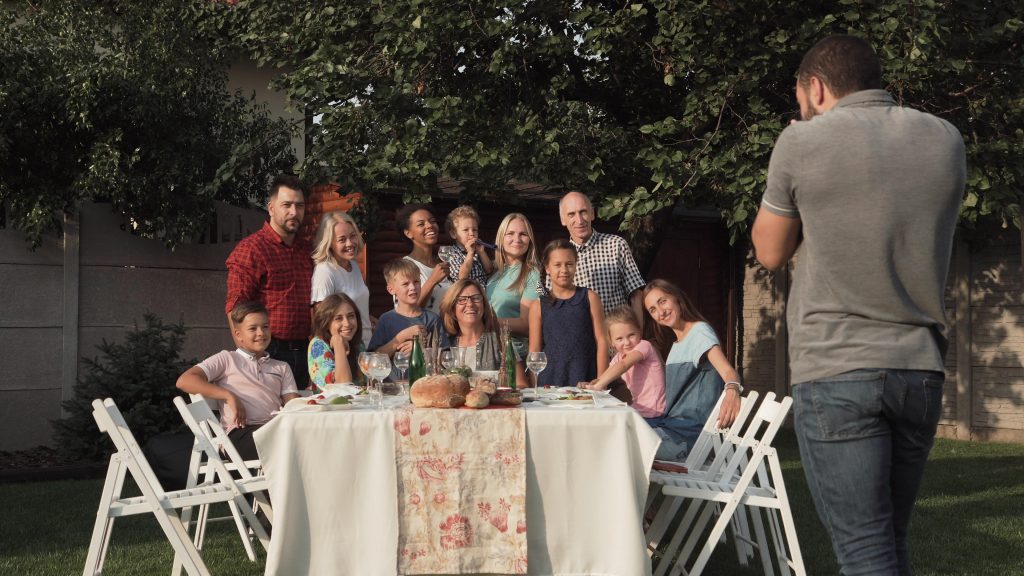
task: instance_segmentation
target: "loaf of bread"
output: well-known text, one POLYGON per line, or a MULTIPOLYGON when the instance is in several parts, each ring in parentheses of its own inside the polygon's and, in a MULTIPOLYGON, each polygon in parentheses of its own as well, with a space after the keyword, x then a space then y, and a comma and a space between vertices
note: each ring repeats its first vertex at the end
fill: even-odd
POLYGON ((457 374, 448 374, 422 377, 414 383, 410 390, 411 401, 417 407, 452 408, 464 405, 467 395, 470 391, 469 381, 464 377, 457 374))
POLYGON ((488 394, 479 390, 471 390, 466 396, 465 405, 470 408, 484 408, 488 406, 490 402, 490 398, 488 394))
POLYGON ((490 403, 494 405, 515 406, 522 404, 522 394, 518 392, 506 389, 500 389, 490 396, 490 403))

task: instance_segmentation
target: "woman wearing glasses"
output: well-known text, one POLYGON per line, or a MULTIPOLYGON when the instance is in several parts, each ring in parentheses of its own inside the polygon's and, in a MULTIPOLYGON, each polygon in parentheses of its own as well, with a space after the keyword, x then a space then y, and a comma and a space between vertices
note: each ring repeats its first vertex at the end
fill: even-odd
MULTIPOLYGON (((451 336, 450 341, 452 345, 469 349, 465 359, 468 366, 478 371, 499 370, 502 358, 502 346, 498 335, 499 329, 498 321, 493 312, 484 291, 478 283, 470 279, 462 279, 453 284, 446 294, 441 304, 441 314, 444 327, 451 336)), ((523 387, 528 385, 521 363, 517 361, 516 374, 517 387, 523 387)))

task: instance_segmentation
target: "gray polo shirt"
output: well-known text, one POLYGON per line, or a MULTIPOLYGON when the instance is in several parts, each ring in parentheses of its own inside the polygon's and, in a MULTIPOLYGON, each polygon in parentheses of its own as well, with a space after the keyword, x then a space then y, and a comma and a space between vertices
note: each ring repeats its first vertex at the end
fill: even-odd
POLYGON ((885 90, 866 90, 847 95, 830 111, 784 129, 771 156, 762 207, 773 214, 801 219, 803 240, 795 257, 794 276, 788 304, 790 363, 793 383, 821 379, 859 368, 913 369, 942 371, 946 345, 943 295, 960 203, 965 185, 965 152, 962 136, 950 123, 931 115, 897 105, 885 90))

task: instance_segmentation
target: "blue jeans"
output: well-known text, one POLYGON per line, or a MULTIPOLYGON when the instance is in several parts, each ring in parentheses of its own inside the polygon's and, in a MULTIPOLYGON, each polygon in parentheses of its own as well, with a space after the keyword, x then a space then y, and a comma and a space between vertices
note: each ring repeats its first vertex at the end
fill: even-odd
POLYGON ((864 369, 849 372, 825 379, 796 384, 793 393, 796 432, 801 456, 810 491, 820 518, 829 533, 842 572, 845 576, 866 575, 912 575, 907 538, 911 514, 940 417, 944 374, 930 371, 864 369))

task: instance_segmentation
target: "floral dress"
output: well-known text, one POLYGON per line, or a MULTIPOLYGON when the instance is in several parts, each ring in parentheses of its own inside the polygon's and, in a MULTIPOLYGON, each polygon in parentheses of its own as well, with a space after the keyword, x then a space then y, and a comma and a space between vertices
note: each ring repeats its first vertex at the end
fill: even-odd
MULTIPOLYGON (((335 356, 330 344, 315 336, 309 344, 307 356, 307 363, 310 380, 315 392, 322 392, 325 384, 334 384, 335 356)), ((354 382, 360 385, 362 379, 360 373, 353 373, 354 382)), ((361 342, 360 350, 364 349, 361 342)))

